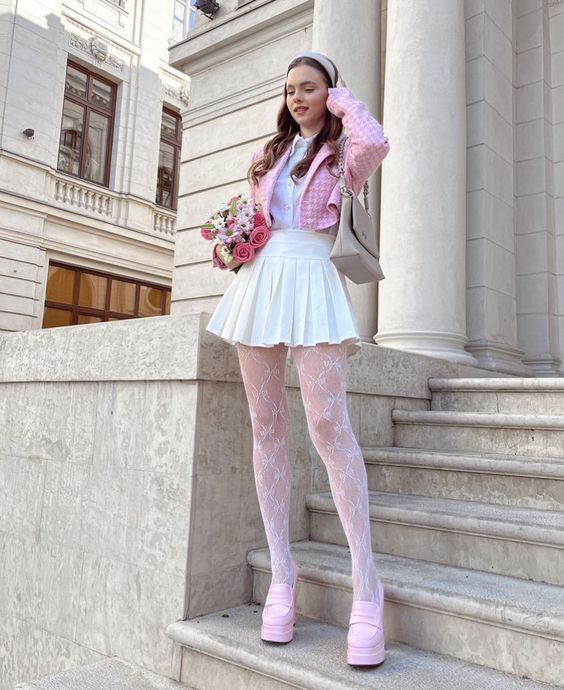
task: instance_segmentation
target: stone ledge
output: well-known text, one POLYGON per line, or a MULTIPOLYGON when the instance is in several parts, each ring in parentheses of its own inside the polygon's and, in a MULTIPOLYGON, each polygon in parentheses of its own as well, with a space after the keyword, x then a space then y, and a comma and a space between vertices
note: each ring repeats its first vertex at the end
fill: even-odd
MULTIPOLYGON (((438 530, 490 537, 499 540, 509 540, 564 548, 564 515, 561 511, 539 510, 499 505, 474 501, 463 501, 416 495, 377 491, 369 491, 369 514, 371 520, 438 530)), ((306 504, 309 511, 336 514, 336 506, 330 492, 317 492, 306 495, 306 504)), ((564 638, 564 620, 561 632, 564 638)))
MULTIPOLYGON (((562 586, 530 581, 525 579, 383 553, 374 553, 374 559, 384 586, 386 601, 418 607, 490 624, 500 628, 519 629, 538 636, 564 643, 564 594, 562 586)), ((307 540, 291 543, 292 554, 299 568, 298 591, 298 610, 300 606, 300 589, 307 583, 319 585, 332 591, 334 596, 344 599, 343 593, 352 591, 351 558, 349 547, 307 540)), ((270 556, 266 547, 249 551, 248 562, 256 573, 271 572, 270 556)), ((332 621, 344 625, 346 620, 332 621)), ((314 611, 308 610, 307 615, 313 615, 314 611)))
POLYGON ((106 660, 78 668, 65 671, 55 675, 51 675, 31 682, 26 682, 16 685, 14 690, 194 690, 189 687, 167 678, 158 675, 119 659, 115 656, 106 660))
POLYGON ((349 690, 353 688, 394 689, 417 688, 421 690, 447 690, 453 687, 453 678, 457 679, 456 685, 467 690, 481 690, 494 687, 498 690, 550 690, 550 686, 457 660, 448 656, 417 649, 401 642, 386 643, 386 660, 378 667, 354 668, 346 663, 346 629, 298 615, 292 642, 287 645, 267 644, 260 640, 261 605, 249 604, 193 619, 172 624, 168 629, 168 635, 184 647, 186 670, 184 679, 189 682, 193 675, 198 687, 206 689, 256 687, 265 688, 297 687, 312 690, 349 690), (195 665, 189 664, 196 656, 200 659, 195 665), (209 680, 215 678, 216 686, 209 680))
POLYGON ((502 475, 523 477, 564 479, 564 458, 540 458, 532 456, 519 456, 504 454, 474 452, 466 450, 457 452, 435 451, 413 448, 405 448, 393 447, 363 447, 363 455, 367 463, 377 465, 394 465, 419 468, 475 472, 489 475, 493 473, 502 475))

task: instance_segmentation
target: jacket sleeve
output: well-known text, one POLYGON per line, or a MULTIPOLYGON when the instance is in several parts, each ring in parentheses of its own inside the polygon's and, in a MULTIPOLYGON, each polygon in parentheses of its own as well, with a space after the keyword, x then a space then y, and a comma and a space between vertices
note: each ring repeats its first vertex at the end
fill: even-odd
POLYGON ((345 145, 345 178, 355 194, 359 194, 365 181, 374 173, 390 150, 388 139, 385 135, 382 126, 372 115, 362 101, 356 100, 348 88, 337 87, 328 89, 329 93, 326 104, 327 109, 341 119, 348 133, 348 139, 345 145))
MULTIPOLYGON (((240 266, 233 269, 229 269, 227 265, 223 263, 223 261, 217 257, 215 252, 216 244, 215 242, 212 246, 212 266, 219 268, 222 270, 231 270, 236 273, 239 270, 240 266)), ((253 153, 252 160, 253 164, 263 153, 263 146, 262 146, 253 153)), ((253 203, 255 203, 256 185, 251 184, 250 186, 249 195, 253 203)))

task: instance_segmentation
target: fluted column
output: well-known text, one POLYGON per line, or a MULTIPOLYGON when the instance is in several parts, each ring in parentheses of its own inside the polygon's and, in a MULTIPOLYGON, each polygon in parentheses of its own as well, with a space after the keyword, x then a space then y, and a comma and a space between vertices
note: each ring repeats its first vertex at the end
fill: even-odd
POLYGON ((380 247, 382 266, 386 277, 379 286, 379 325, 374 340, 381 345, 444 358, 452 361, 475 364, 475 359, 463 349, 466 342, 465 265, 466 218, 466 122, 464 0, 395 0, 388 3, 384 111, 384 120, 391 147, 382 176, 381 227, 380 247))
MULTIPOLYGON (((312 49, 328 55, 336 64, 346 83, 356 98, 362 100, 376 117, 380 120, 380 0, 357 0, 353 3, 345 2, 341 0, 315 0, 313 17, 312 49)), ((377 327, 377 283, 358 285, 347 279, 347 284, 353 305, 361 339, 367 342, 373 343, 373 337, 377 327)), ((379 206, 379 189, 380 170, 369 181, 370 190, 369 204, 373 217, 377 218, 379 206)))

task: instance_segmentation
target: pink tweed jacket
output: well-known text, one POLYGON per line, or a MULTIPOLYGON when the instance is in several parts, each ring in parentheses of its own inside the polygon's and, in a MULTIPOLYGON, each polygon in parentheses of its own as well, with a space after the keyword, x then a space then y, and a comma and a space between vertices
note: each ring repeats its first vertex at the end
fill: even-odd
MULTIPOLYGON (((343 87, 328 88, 329 93, 326 104, 328 110, 342 119, 342 123, 348 134, 343 156, 346 182, 355 194, 359 194, 365 182, 380 165, 390 149, 388 139, 384 134, 382 126, 370 113, 362 101, 356 100, 349 90, 343 87)), ((341 198, 336 160, 331 173, 323 163, 331 154, 331 149, 327 144, 323 144, 312 162, 305 179, 299 208, 300 229, 309 230, 317 230, 327 228, 338 223, 340 216, 341 198)), ((290 145, 272 168, 260 179, 258 185, 251 185, 250 194, 255 203, 260 203, 268 227, 271 226, 270 204, 276 181, 290 154, 290 145)), ((227 268, 223 262, 215 256, 215 245, 212 254, 213 265, 223 269, 227 268)), ((253 163, 263 155, 263 146, 253 154, 253 163)))

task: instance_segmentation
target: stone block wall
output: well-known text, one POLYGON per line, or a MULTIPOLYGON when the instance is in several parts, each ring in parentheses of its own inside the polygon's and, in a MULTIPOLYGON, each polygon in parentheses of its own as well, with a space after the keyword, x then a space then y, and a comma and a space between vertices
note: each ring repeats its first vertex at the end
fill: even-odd
MULTIPOLYGON (((267 545, 254 484, 250 419, 235 349, 205 331, 209 313, 167 316, 0 335, 0 614, 4 634, 0 640, 0 690, 11 690, 13 684, 84 664, 112 654, 161 674, 174 676, 176 659, 165 629, 172 622, 249 602, 253 593, 248 551, 267 545)), ((350 419, 361 446, 391 445, 393 437, 391 409, 428 409, 430 397, 426 382, 429 376, 489 375, 481 370, 372 345, 366 345, 349 361, 348 398, 350 419)), ((327 474, 309 438, 296 369, 289 356, 285 372, 291 420, 289 449, 292 472, 291 542, 307 538, 310 531, 304 496, 310 491, 329 490, 327 474)))

